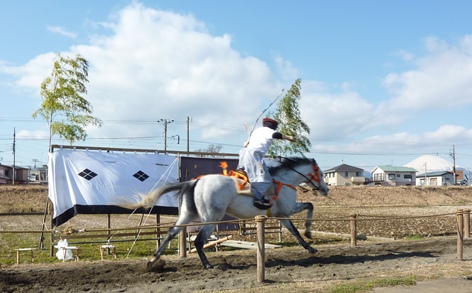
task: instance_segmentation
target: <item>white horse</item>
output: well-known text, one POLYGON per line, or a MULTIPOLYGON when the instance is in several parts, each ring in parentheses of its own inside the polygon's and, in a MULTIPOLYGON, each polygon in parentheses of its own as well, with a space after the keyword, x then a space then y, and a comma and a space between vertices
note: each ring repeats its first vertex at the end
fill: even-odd
MULTIPOLYGON (((237 183, 229 176, 212 174, 203 176, 199 179, 178 183, 169 184, 152 191, 147 195, 143 196, 139 204, 124 206, 128 208, 136 208, 143 207, 148 209, 153 207, 161 195, 173 191, 180 191, 181 198, 180 207, 180 215, 174 227, 170 228, 166 237, 155 253, 153 258, 147 263, 147 267, 150 271, 158 260, 169 242, 183 229, 182 225, 186 225, 199 218, 203 227, 195 239, 194 244, 203 265, 206 269, 214 267, 209 263, 203 248, 206 241, 214 231, 216 224, 206 224, 204 223, 220 221, 227 214, 239 218, 253 218, 258 215, 265 215, 267 211, 259 209, 253 206, 253 198, 250 196, 238 194, 237 183)), ((323 178, 323 174, 314 159, 294 157, 296 158, 285 158, 275 166, 268 169, 273 178, 276 194, 271 200, 273 204, 270 210, 271 216, 276 217, 287 218, 296 213, 307 210, 307 219, 305 223, 305 236, 311 239, 311 220, 313 213, 313 204, 296 202, 297 192, 295 187, 302 183, 309 184, 322 195, 327 195, 329 190, 323 178)), ((297 229, 289 219, 281 219, 281 223, 295 236, 300 244, 311 253, 318 251, 309 245, 301 236, 297 229)))

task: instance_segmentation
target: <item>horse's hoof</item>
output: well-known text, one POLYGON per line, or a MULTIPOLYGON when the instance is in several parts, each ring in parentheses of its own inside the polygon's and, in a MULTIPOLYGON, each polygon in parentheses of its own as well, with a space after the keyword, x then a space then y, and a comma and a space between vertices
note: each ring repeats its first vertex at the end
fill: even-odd
POLYGON ((149 272, 157 272, 162 271, 166 263, 163 259, 160 259, 156 260, 152 260, 147 263, 147 265, 146 270, 149 272))
POLYGON ((316 249, 311 247, 309 250, 310 253, 313 254, 317 253, 319 251, 316 249))
POLYGON ((213 265, 209 263, 207 263, 203 265, 205 269, 209 269, 218 268, 218 265, 213 265))
POLYGON ((306 232, 305 235, 306 238, 311 239, 312 239, 312 233, 310 232, 306 232))
POLYGON ((216 269, 224 271, 228 269, 228 265, 226 264, 221 264, 221 265, 219 264, 215 265, 207 264, 205 267, 205 269, 216 269))
POLYGON ((222 271, 226 271, 228 269, 228 265, 226 264, 220 264, 222 265, 217 265, 213 266, 214 269, 218 269, 222 271))

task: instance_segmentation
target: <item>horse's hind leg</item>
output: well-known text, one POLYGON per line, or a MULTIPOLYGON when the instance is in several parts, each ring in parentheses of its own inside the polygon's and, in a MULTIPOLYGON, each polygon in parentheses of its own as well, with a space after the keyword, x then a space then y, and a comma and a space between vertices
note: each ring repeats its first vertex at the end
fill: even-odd
POLYGON ((147 264, 147 270, 152 270, 153 267, 159 259, 162 254, 165 250, 167 246, 168 243, 177 235, 183 230, 184 226, 177 226, 180 225, 184 225, 189 223, 197 216, 193 215, 182 216, 184 214, 181 214, 181 216, 178 220, 176 223, 176 226, 169 229, 167 235, 159 247, 154 254, 154 256, 147 264))
POLYGON ((301 245, 311 253, 316 253, 317 251, 318 250, 314 248, 309 245, 301 236, 298 230, 293 224, 290 220, 284 219, 286 220, 280 220, 280 221, 292 234, 292 235, 296 237, 300 245, 301 245))
POLYGON ((204 225, 203 227, 197 236, 194 242, 195 247, 197 251, 203 265, 205 269, 213 268, 213 267, 209 262, 204 251, 204 245, 207 240, 213 232, 216 226, 215 224, 207 224, 209 225, 204 225))

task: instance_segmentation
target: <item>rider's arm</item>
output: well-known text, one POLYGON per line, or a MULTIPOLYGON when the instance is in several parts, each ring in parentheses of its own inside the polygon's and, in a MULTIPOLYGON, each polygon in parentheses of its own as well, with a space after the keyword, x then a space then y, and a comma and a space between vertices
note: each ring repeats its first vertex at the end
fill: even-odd
POLYGON ((272 136, 272 138, 277 139, 281 139, 288 140, 294 142, 295 140, 296 139, 292 136, 286 135, 279 132, 274 132, 272 136))

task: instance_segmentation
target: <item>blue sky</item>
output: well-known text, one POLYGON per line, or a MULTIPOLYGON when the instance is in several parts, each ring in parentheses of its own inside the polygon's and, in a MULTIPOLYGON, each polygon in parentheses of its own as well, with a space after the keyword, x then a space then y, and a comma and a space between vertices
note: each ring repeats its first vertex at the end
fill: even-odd
MULTIPOLYGON (((0 164, 13 165, 12 145, 14 128, 16 132, 16 164, 22 166, 47 163, 48 128, 46 122, 30 117, 41 104, 39 89, 42 80, 50 74, 53 60, 58 52, 68 57, 79 53, 90 62, 87 100, 94 106, 94 115, 105 122, 101 128, 89 127, 87 140, 74 143, 85 146, 164 149, 164 126, 158 119, 169 119, 167 149, 186 150, 186 119, 191 116, 189 144, 191 151, 205 149, 211 144, 221 144, 224 153, 237 153, 247 138, 245 123, 251 128, 259 115, 283 89, 287 90, 298 77, 302 79, 302 97, 299 103, 302 118, 310 127, 311 152, 305 155, 316 158, 324 170, 345 163, 371 171, 375 166, 390 164, 402 166, 422 155, 433 154, 452 162, 451 153, 454 144, 457 166, 472 168, 472 134, 470 113, 472 109, 472 1, 160 1, 0 1, 0 154, 0 164)), ((53 144, 68 144, 56 136, 53 144)))

